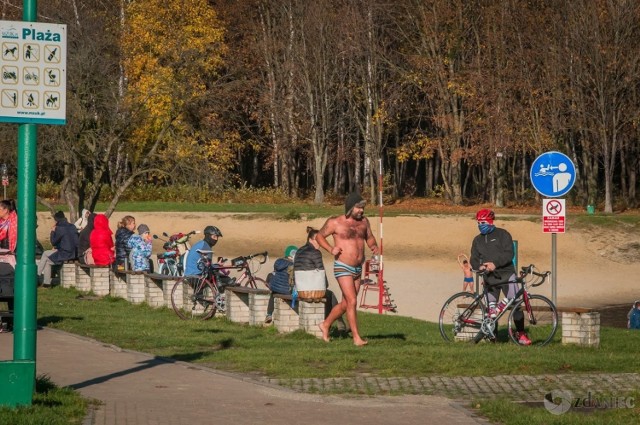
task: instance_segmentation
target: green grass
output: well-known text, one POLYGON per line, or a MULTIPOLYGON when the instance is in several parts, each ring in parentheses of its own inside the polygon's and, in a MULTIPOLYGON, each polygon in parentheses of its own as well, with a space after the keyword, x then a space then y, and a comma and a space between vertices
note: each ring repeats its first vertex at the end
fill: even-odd
POLYGON ((86 414, 90 401, 83 399, 75 390, 68 388, 58 388, 45 376, 41 376, 36 379, 36 389, 31 406, 23 406, 13 409, 6 407, 0 408, 0 424, 25 425, 38 425, 42 424, 55 425, 81 424, 86 414))
POLYGON ((511 343, 481 344, 446 343, 441 339, 436 324, 410 318, 359 313, 361 331, 370 343, 364 348, 354 347, 350 338, 336 338, 329 344, 301 331, 290 334, 278 334, 275 329, 238 325, 219 317, 205 322, 181 322, 170 309, 154 309, 144 305, 133 305, 124 300, 110 298, 86 300, 78 292, 57 287, 49 290, 39 289, 38 315, 39 324, 90 337, 125 348, 232 371, 251 372, 279 378, 291 378, 357 376, 364 373, 380 376, 426 376, 430 375, 475 376, 506 374, 545 374, 587 372, 640 372, 640 363, 629 361, 637 355, 640 334, 621 329, 602 328, 600 349, 561 345, 557 340, 549 346, 523 348, 511 343))
POLYGON ((508 425, 604 425, 637 424, 640 420, 640 391, 624 397, 630 397, 633 407, 629 408, 625 407, 610 409, 578 409, 572 408, 567 412, 560 415, 553 415, 544 408, 541 401, 534 406, 514 403, 507 399, 498 399, 474 401, 472 406, 493 422, 508 425))

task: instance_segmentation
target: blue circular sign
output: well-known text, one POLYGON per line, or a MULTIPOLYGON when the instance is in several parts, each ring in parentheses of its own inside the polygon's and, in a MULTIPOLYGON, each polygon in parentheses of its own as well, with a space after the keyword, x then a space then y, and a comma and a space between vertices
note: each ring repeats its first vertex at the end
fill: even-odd
POLYGON ((576 173, 574 164, 569 157, 562 153, 554 151, 550 151, 542 154, 536 158, 531 167, 530 172, 530 178, 533 186, 537 192, 546 197, 550 198, 563 196, 572 188, 575 182, 576 173))

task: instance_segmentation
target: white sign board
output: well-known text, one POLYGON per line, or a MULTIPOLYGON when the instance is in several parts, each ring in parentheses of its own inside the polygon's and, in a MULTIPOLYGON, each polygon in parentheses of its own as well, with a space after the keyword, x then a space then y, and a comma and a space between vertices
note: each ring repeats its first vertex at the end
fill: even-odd
POLYGON ((0 21, 0 122, 47 124, 66 124, 66 54, 67 38, 66 25, 16 21, 0 21))
POLYGON ((565 205, 565 199, 543 199, 542 217, 543 229, 543 233, 565 233, 565 220, 566 216, 565 205))

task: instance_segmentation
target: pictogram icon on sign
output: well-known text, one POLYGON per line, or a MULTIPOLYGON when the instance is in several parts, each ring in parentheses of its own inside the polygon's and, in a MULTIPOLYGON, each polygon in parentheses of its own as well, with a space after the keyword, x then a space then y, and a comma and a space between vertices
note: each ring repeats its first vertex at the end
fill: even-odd
POLYGON ((562 203, 557 200, 550 200, 546 205, 546 209, 549 214, 555 216, 561 214, 563 210, 562 203))

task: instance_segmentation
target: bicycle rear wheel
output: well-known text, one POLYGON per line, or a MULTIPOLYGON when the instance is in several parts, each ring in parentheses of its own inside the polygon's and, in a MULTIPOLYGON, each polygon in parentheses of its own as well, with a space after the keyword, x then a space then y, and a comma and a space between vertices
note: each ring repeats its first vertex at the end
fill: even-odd
POLYGON ((270 289, 265 280, 261 278, 253 276, 248 280, 248 281, 246 285, 244 285, 255 289, 270 289))
POLYGON ((468 341, 477 343, 485 336, 481 331, 483 320, 485 317, 485 307, 475 295, 467 292, 460 292, 449 298, 444 304, 441 310, 439 318, 439 327, 440 333, 444 340, 451 342, 454 341, 468 341))
POLYGON ((509 314, 508 322, 509 328, 509 335, 512 341, 519 344, 514 316, 518 310, 521 310, 524 316, 524 330, 531 341, 531 345, 535 345, 542 346, 548 344, 553 338, 557 330, 558 322, 558 314, 555 305, 547 298, 540 295, 529 295, 529 302, 530 309, 527 309, 524 300, 520 300, 509 314))
POLYGON ((175 283, 171 293, 171 301, 174 312, 183 320, 205 320, 209 319, 215 315, 217 308, 217 300, 220 295, 210 282, 202 278, 182 278, 175 283))

